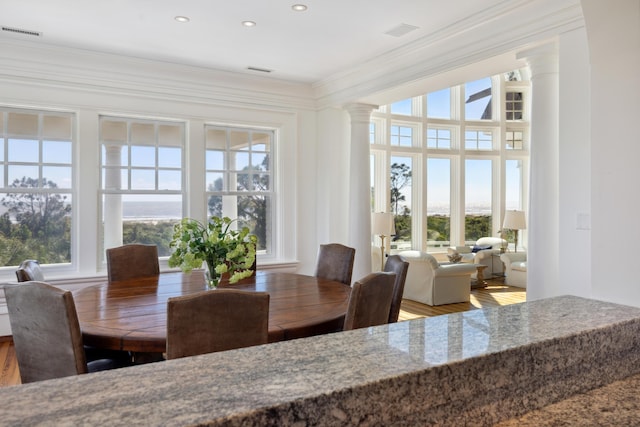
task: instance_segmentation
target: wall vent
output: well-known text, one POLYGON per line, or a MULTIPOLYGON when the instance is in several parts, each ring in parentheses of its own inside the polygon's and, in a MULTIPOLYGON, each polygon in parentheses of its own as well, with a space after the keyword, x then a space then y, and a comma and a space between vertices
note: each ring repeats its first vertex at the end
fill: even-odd
POLYGON ((10 27, 4 26, 2 26, 2 31, 7 32, 18 34, 31 36, 40 37, 42 36, 42 33, 37 31, 28 30, 10 27))
POLYGON ((274 70, 271 70, 263 68, 248 66, 250 67, 247 67, 248 70, 253 71, 261 72, 266 73, 270 73, 274 70))

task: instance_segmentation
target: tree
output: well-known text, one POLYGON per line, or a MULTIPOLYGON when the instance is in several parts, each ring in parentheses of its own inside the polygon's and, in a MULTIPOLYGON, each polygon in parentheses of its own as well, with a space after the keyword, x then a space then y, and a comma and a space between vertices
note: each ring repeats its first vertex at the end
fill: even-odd
MULTIPOLYGON (((266 249, 267 229, 267 216, 268 200, 265 196, 258 194, 252 194, 242 195, 237 196, 238 200, 237 205, 238 212, 237 217, 239 227, 247 226, 253 234, 258 237, 257 249, 266 249)), ((237 191, 244 192, 267 192, 269 189, 269 174, 259 173, 268 170, 269 160, 268 154, 259 165, 253 165, 251 168, 245 167, 242 172, 237 174, 237 191)), ((213 196, 209 198, 208 205, 210 215, 218 216, 222 215, 222 196, 213 196)), ((222 192, 223 182, 219 177, 215 182, 209 185, 208 191, 213 192, 222 192)))
POLYGON ((5 265, 16 265, 23 259, 27 257, 36 258, 42 263, 53 263, 70 262, 71 206, 66 195, 50 191, 58 188, 57 184, 44 178, 38 179, 25 177, 15 180, 9 187, 19 189, 36 189, 32 191, 8 192, 0 201, 6 211, 0 219, 0 231, 4 239, 3 246, 0 250, 5 265))
POLYGON ((390 190, 390 197, 391 209, 394 214, 394 222, 396 233, 393 239, 394 241, 401 240, 410 240, 411 236, 411 222, 410 209, 406 206, 399 204, 407 200, 402 191, 405 187, 411 184, 412 172, 407 164, 394 163, 391 165, 390 190))
POLYGON ((408 165, 397 163, 393 163, 391 166, 391 182, 390 199, 392 211, 395 215, 399 215, 400 202, 405 201, 406 197, 402 194, 401 190, 411 183, 412 173, 408 165))

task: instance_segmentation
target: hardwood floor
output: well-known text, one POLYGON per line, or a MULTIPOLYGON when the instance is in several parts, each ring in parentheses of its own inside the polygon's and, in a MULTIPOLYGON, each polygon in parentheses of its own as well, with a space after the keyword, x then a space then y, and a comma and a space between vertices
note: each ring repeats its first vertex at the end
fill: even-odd
POLYGON ((8 339, 0 340, 0 387, 21 384, 14 347, 12 341, 8 339))
POLYGON ((488 284, 486 288, 471 289, 471 301, 467 303, 460 303, 437 306, 431 306, 408 300, 403 300, 399 317, 400 320, 409 320, 417 318, 434 316, 477 309, 520 303, 526 301, 526 290, 521 288, 513 287, 505 285, 501 279, 496 280, 487 280, 488 284))
MULTIPOLYGON (((440 306, 430 306, 408 300, 403 300, 400 313, 400 320, 409 320, 424 317, 430 317, 445 314, 518 303, 526 301, 526 293, 525 289, 507 286, 500 280, 487 280, 489 285, 485 288, 471 289, 471 302, 444 305, 440 306)), ((13 343, 9 340, 0 337, 0 387, 21 384, 13 343)))

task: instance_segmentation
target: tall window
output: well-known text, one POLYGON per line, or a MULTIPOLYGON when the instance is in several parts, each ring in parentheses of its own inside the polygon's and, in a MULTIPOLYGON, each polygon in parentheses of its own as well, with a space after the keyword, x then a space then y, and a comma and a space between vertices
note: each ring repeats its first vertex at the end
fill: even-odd
POLYGON ((412 158, 403 156, 392 156, 390 167, 390 212, 394 213, 396 234, 393 240, 399 242, 391 246, 397 249, 411 249, 412 231, 411 213, 412 211, 412 158))
POLYGON ((224 216, 238 219, 238 226, 247 226, 258 238, 258 250, 264 254, 271 254, 273 250, 272 230, 273 226, 272 210, 273 200, 273 171, 272 156, 274 133, 269 130, 212 126, 206 126, 206 187, 209 215, 224 216))
POLYGON ((0 266, 17 266, 22 260, 30 258, 37 259, 43 264, 71 263, 72 198, 73 186, 74 115, 69 113, 0 108, 0 266))
POLYGON ((529 82, 522 80, 521 73, 517 72, 487 77, 384 106, 373 112, 372 117, 376 132, 370 151, 375 159, 392 159, 387 162, 375 161, 376 172, 372 197, 377 212, 384 206, 380 201, 387 200, 389 188, 391 204, 388 211, 395 213, 397 235, 393 238, 392 251, 408 247, 433 252, 444 252, 449 245, 470 244, 482 236, 497 236, 505 209, 524 209, 523 202, 527 194, 528 142, 529 126, 527 112, 529 82), (404 170, 409 173, 411 181, 402 191, 398 191, 397 179, 404 170), (411 109, 412 115, 399 116, 402 107, 410 105, 427 107, 411 109), (380 183, 379 176, 389 176, 389 184, 380 183), (389 129, 388 135, 378 129, 389 129), (399 197, 405 197, 408 203, 404 203, 399 197))
POLYGON ((450 244, 451 210, 451 160, 448 158, 439 158, 429 157, 427 160, 427 238, 428 246, 433 249, 440 248, 447 248, 450 244))
POLYGON ((467 159, 465 163, 465 240, 467 244, 471 244, 481 237, 493 235, 491 219, 492 211, 492 160, 467 159))
POLYGON ((168 121, 133 119, 103 116, 100 120, 102 216, 104 249, 130 243, 156 244, 160 256, 168 256, 171 252, 169 245, 173 232, 173 225, 182 218, 183 192, 183 156, 185 136, 184 123, 168 121))

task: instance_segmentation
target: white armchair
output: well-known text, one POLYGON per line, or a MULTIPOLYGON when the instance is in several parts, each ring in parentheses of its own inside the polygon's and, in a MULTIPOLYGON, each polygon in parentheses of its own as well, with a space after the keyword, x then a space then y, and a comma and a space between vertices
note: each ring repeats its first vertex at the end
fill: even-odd
POLYGON ((501 259, 505 266, 505 284, 522 288, 526 288, 527 280, 527 269, 526 252, 509 252, 501 255, 501 259))
POLYGON ((475 265, 467 263, 451 264, 439 264, 433 256, 424 252, 413 250, 411 251, 403 251, 399 253, 409 264, 403 296, 404 298, 430 305, 438 305, 462 302, 468 302, 470 298, 471 275, 477 271, 475 265))
MULTIPOLYGON (((475 248, 485 248, 473 253, 474 247, 464 246, 456 246, 448 248, 448 255, 458 253, 462 256, 461 263, 469 263, 486 265, 487 267, 484 272, 484 278, 503 274, 503 270, 502 263, 496 258, 494 263, 493 254, 499 255, 501 252, 501 247, 507 247, 507 241, 498 237, 482 237, 475 242, 475 248)), ((476 277, 475 272, 473 277, 476 277)))

